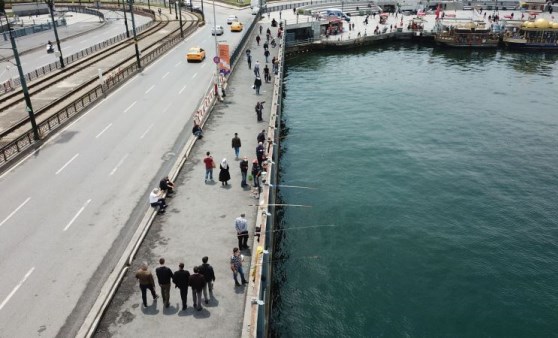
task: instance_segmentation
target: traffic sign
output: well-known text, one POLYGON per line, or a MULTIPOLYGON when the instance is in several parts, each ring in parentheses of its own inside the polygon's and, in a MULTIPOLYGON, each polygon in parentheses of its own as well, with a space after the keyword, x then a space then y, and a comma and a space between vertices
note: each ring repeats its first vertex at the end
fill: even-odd
POLYGON ((216 55, 213 59, 213 61, 215 64, 219 64, 220 62, 220 58, 217 56, 216 55))

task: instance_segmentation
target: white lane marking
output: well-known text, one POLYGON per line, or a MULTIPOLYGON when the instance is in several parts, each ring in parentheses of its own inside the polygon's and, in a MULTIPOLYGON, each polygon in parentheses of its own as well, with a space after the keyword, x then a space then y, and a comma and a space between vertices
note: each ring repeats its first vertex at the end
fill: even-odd
POLYGON ((202 68, 206 66, 207 64, 208 63, 203 63, 201 67, 202 68))
POLYGON ((124 155, 114 168, 110 173, 109 176, 112 176, 119 168, 123 163, 126 158, 127 158, 129 154, 128 153, 124 155))
POLYGON ((151 129, 153 126, 153 124, 151 124, 145 132, 141 135, 140 139, 143 139, 146 135, 151 129))
POLYGON ((86 207, 91 201, 91 199, 90 199, 85 202, 85 203, 71 220, 66 226, 63 230, 64 231, 68 230, 68 229, 79 216, 84 210, 86 207))
POLYGON ((177 93, 180 94, 186 89, 186 84, 183 88, 182 86, 182 89, 177 93))
POLYGON ((167 77, 170 73, 171 72, 167 72, 162 78, 163 79, 167 77))
POLYGON ((34 271, 35 267, 32 267, 25 275, 22 280, 18 283, 10 293, 0 305, 0 310, 2 310, 2 309, 14 295, 17 291, 23 284, 26 280, 32 273, 34 271))
POLYGON ((96 138, 98 138, 107 130, 112 126, 112 123, 111 123, 105 127, 100 133, 96 135, 96 138))
POLYGON ((144 93, 147 94, 154 88, 154 85, 153 85, 144 93))
POLYGON ((79 156, 79 153, 78 153, 75 155, 59 169, 55 174, 56 175, 57 175, 76 158, 79 156))
POLYGON ((192 77, 193 80, 198 74, 199 73, 195 73, 192 77))
POLYGON ((136 103, 138 101, 135 101, 127 107, 124 111, 124 113, 128 112, 136 103))
MULTIPOLYGON (((29 158, 32 156, 34 156, 46 146, 55 140, 61 134, 88 115, 100 105, 105 103, 106 100, 125 88, 135 81, 138 77, 133 77, 132 79, 126 82, 115 91, 108 95, 106 99, 102 101, 95 105, 89 110, 72 122, 67 126, 56 133, 50 138, 45 141, 39 148, 32 152, 28 155, 15 164, 8 170, 1 174, 0 175, 0 179, 12 172, 29 158)), ((157 60, 161 60, 164 58, 160 58, 157 60)))
POLYGON ((205 38, 202 42, 203 45, 206 41, 206 40, 205 38))
POLYGON ((28 202, 29 202, 30 198, 29 196, 25 201, 21 204, 11 213, 0 223, 0 227, 5 223, 20 209, 28 202))
POLYGON ((177 65, 176 63, 174 67, 176 67, 182 64, 182 62, 178 62, 177 65))

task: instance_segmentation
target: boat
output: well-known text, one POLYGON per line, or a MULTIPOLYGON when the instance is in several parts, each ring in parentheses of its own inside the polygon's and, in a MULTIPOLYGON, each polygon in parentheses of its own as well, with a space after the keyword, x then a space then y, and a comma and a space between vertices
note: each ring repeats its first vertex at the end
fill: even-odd
POLYGON ((507 31, 503 39, 504 44, 510 49, 531 50, 558 50, 558 22, 551 22, 544 18, 540 18, 533 21, 525 21, 518 30, 512 31, 507 31))
POLYGON ((499 36, 488 27, 484 21, 461 20, 457 20, 445 21, 439 20, 436 25, 435 30, 435 40, 438 44, 451 47, 474 48, 497 48, 499 41, 499 36))

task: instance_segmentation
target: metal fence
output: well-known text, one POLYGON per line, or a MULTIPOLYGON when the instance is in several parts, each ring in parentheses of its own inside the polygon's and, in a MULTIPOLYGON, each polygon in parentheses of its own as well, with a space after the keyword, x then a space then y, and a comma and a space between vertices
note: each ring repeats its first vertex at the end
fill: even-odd
MULTIPOLYGON (((37 24, 22 28, 17 29, 13 29, 12 32, 14 38, 18 38, 24 36, 40 32, 52 29, 52 22, 45 22, 47 23, 37 24)), ((65 19, 61 19, 55 21, 57 27, 64 26, 67 24, 65 19)), ((9 41, 10 37, 10 32, 4 32, 2 33, 4 41, 9 41)))
MULTIPOLYGON (((116 88, 133 75, 135 75, 139 70, 136 62, 111 74, 105 81, 76 100, 66 106, 46 120, 38 124, 39 133, 42 138, 50 134, 74 116, 86 109, 93 103, 102 98, 110 91, 116 88)), ((5 165, 19 154, 38 142, 34 140, 32 130, 29 130, 23 135, 11 142, 0 148, 0 167, 5 165)), ((140 58, 143 67, 147 66, 176 45, 182 40, 179 33, 166 40, 163 44, 140 58)), ((191 26, 184 31, 185 35, 190 34, 197 27, 191 26)))

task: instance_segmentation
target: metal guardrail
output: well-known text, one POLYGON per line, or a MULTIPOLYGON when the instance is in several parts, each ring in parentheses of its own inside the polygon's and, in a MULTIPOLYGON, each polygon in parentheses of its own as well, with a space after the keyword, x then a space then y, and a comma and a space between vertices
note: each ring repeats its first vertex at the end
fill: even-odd
MULTIPOLYGON (((67 65, 84 57, 92 54, 104 48, 112 45, 123 40, 127 39, 126 33, 122 33, 114 37, 84 49, 64 58, 65 65, 67 65)), ((36 69, 24 75, 27 83, 29 82, 54 71, 62 68, 59 60, 36 69)), ((12 91, 21 86, 21 80, 18 76, 18 78, 8 80, 0 84, 0 95, 12 91)), ((100 11, 77 6, 71 6, 67 8, 70 11, 101 16, 104 20, 104 15, 100 11)), ((136 27, 136 31, 138 34, 144 31, 153 25, 154 21, 151 21, 143 25, 136 27)), ((145 14, 143 10, 138 12, 145 14)))
MULTIPOLYGON (((50 134, 74 116, 88 108, 93 103, 99 99, 105 97, 108 92, 116 88, 130 77, 136 74, 139 70, 136 61, 126 68, 119 70, 107 78, 104 83, 97 86, 44 121, 38 124, 39 134, 43 137, 50 134)), ((20 153, 26 150, 38 142, 33 139, 33 132, 30 130, 23 135, 11 142, 0 148, 0 167, 2 167, 20 153)), ((150 64, 154 61, 161 55, 169 50, 181 41, 180 32, 165 41, 163 44, 140 58, 141 63, 144 67, 150 64)), ((193 25, 185 29, 184 34, 190 34, 197 27, 193 25)))
MULTIPOLYGON (((52 29, 52 24, 49 20, 49 22, 34 25, 17 29, 13 29, 12 32, 14 38, 18 38, 40 32, 52 29)), ((66 20, 60 19, 55 21, 57 27, 65 26, 67 25, 66 20)), ((4 32, 2 33, 4 41, 9 41, 10 37, 10 32, 4 32)))

